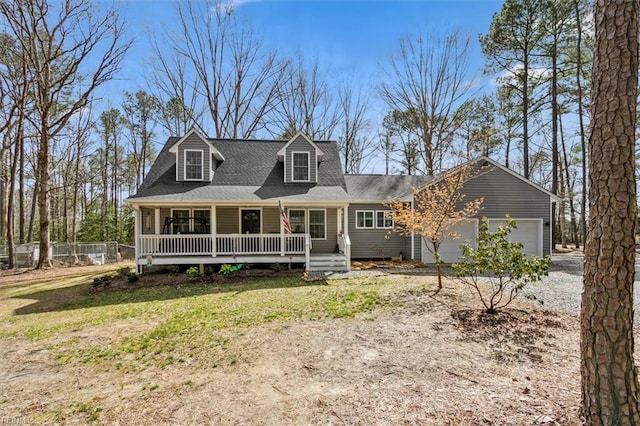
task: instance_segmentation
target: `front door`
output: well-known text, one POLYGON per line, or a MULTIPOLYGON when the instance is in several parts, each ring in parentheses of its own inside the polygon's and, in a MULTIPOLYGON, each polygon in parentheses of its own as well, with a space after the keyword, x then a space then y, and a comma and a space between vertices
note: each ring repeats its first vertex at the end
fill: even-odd
POLYGON ((242 209, 241 212, 241 234, 260 234, 261 230, 261 210, 257 209, 242 209))
MULTIPOLYGON (((257 209, 241 209, 241 234, 261 234, 261 210, 257 209)), ((258 236, 252 237, 246 236, 242 238, 242 245, 241 249, 243 253, 250 254, 259 254, 261 251, 260 237, 258 236)))

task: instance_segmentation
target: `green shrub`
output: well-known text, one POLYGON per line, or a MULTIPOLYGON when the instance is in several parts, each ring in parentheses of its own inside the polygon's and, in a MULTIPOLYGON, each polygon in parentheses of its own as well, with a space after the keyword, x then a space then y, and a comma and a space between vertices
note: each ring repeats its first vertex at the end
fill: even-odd
POLYGON ((280 272, 284 270, 285 268, 285 266, 280 263, 274 263, 270 265, 270 269, 275 272, 280 272))
POLYGON ((123 278, 127 277, 131 274, 133 273, 133 268, 130 266, 125 266, 119 268, 116 273, 119 278, 123 278))
POLYGON ((214 272, 214 271, 213 267, 209 266, 207 266, 204 271, 205 276, 212 276, 214 272))
POLYGON ((199 268, 196 266, 192 266, 188 268, 186 272, 187 276, 191 277, 195 277, 199 276, 199 268))
POLYGON ((229 264, 224 264, 220 266, 219 274, 224 275, 228 275, 234 272, 233 266, 229 264))
POLYGON ((171 273, 179 273, 180 269, 179 265, 169 265, 167 268, 167 270, 171 273))
POLYGON ((516 226, 516 222, 507 216, 507 226, 501 226, 494 232, 488 231, 488 218, 483 218, 479 226, 477 248, 472 248, 468 243, 462 244, 463 259, 459 262, 452 265, 453 272, 461 282, 472 287, 484 306, 487 313, 494 313, 510 304, 527 283, 539 281, 543 276, 547 275, 550 262, 550 256, 542 258, 535 256, 527 257, 522 251, 523 246, 520 242, 508 241, 507 236, 516 226))
POLYGON ((132 272, 128 274, 127 277, 128 282, 133 283, 138 281, 139 280, 139 276, 135 273, 132 272))

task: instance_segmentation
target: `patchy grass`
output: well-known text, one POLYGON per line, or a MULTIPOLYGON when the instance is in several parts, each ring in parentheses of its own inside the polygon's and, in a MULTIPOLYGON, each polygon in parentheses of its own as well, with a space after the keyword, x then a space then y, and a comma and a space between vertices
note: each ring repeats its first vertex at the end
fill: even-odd
POLYGON ((447 280, 441 293, 434 297, 435 278, 394 275, 310 282, 288 272, 259 278, 236 275, 230 281, 191 279, 184 274, 143 277, 135 287, 92 288, 91 282, 94 276, 115 273, 115 267, 96 270, 60 272, 55 281, 45 273, 20 276, 20 282, 0 286, 0 417, 21 413, 33 423, 146 424, 168 422, 179 424, 493 424, 498 425, 579 424, 579 338, 577 317, 541 310, 523 301, 496 317, 483 314, 473 294, 447 280))
POLYGON ((90 364, 105 370, 115 369, 127 372, 139 371, 153 365, 163 367, 176 363, 201 363, 211 366, 236 363, 246 356, 234 341, 234 336, 252 328, 275 322, 315 320, 326 318, 352 318, 386 304, 380 296, 381 289, 392 284, 389 278, 348 280, 310 283, 303 281, 299 275, 289 275, 258 279, 252 281, 213 285, 201 282, 183 283, 124 291, 91 293, 89 282, 62 280, 57 290, 49 280, 19 286, 8 293, 11 301, 0 308, 0 317, 7 318, 0 326, 0 337, 12 337, 23 336, 36 341, 44 340, 59 361, 74 364, 90 364))

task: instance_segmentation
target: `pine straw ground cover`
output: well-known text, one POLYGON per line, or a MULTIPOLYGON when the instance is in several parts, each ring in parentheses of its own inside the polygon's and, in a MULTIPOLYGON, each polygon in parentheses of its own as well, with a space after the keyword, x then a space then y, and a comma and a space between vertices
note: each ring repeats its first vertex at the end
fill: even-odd
POLYGON ((487 425, 578 424, 579 384, 578 318, 541 309, 524 301, 495 316, 483 315, 469 290, 449 280, 440 294, 434 297, 435 277, 384 276, 309 282, 302 281, 300 272, 227 280, 187 279, 184 275, 147 275, 132 288, 96 292, 91 286, 92 273, 84 283, 67 283, 58 271, 56 284, 39 282, 46 276, 35 274, 32 280, 12 284, 8 275, 0 275, 0 418, 23 418, 35 423, 157 424, 164 421, 179 424, 366 424, 487 425))

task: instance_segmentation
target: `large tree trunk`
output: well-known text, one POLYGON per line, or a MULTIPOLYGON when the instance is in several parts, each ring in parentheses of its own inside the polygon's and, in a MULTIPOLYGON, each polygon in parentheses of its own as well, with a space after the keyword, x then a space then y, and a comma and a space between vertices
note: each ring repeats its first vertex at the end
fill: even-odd
POLYGON ((50 238, 49 207, 49 143, 48 136, 44 130, 40 138, 40 146, 38 152, 38 181, 37 185, 38 197, 39 225, 39 256, 37 266, 38 269, 51 266, 49 255, 50 238))
POLYGON ((589 142, 589 225, 585 256, 584 291, 582 299, 581 337, 582 414, 587 425, 640 425, 640 409, 637 374, 634 364, 633 305, 636 205, 635 158, 634 153, 638 71, 638 24, 639 2, 598 0, 595 9, 595 49, 592 85, 592 118, 589 142))

